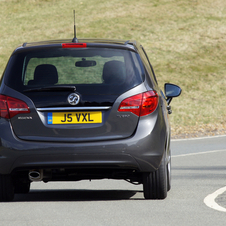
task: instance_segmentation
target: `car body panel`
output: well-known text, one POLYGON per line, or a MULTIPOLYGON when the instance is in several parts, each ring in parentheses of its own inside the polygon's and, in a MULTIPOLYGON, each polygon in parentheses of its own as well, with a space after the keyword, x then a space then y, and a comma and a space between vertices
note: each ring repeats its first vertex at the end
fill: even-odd
POLYGON ((0 162, 0 173, 5 174, 11 173, 14 169, 23 167, 27 168, 32 167, 45 167, 56 166, 61 167, 69 165, 77 165, 77 164, 89 167, 94 166, 102 167, 118 165, 126 168, 129 166, 140 171, 152 171, 158 168, 165 146, 164 142, 160 142, 167 136, 164 132, 164 126, 163 119, 159 120, 157 112, 152 115, 155 120, 153 124, 149 122, 148 116, 144 119, 139 121, 139 123, 136 134, 130 138, 112 141, 70 143, 56 142, 25 141, 18 138, 13 133, 12 128, 9 124, 6 119, 1 119, 0 122, 1 127, 5 129, 0 131, 1 143, 0 151, 1 155, 0 162), (97 160, 99 155, 105 160, 101 162, 101 160, 97 160), (127 155, 127 161, 123 160, 127 155), (114 155, 115 161, 111 160, 114 155), (47 159, 44 160, 46 155, 47 159))

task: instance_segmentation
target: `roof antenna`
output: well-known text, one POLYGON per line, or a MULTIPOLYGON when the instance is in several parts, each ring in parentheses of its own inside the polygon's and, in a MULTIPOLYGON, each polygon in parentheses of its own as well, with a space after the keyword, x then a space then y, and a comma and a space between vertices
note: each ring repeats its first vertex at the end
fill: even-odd
POLYGON ((76 36, 76 31, 75 18, 75 10, 73 10, 74 16, 74 37, 72 41, 72 42, 77 43, 78 43, 78 40, 76 36))

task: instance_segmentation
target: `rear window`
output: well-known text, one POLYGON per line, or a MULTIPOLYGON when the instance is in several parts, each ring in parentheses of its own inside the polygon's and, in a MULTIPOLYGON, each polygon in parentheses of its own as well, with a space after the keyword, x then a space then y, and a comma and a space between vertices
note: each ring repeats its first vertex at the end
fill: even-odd
POLYGON ((136 86, 142 82, 143 68, 137 53, 126 50, 106 48, 88 48, 74 49, 53 48, 31 49, 26 49, 14 54, 11 58, 7 66, 5 73, 5 84, 21 93, 29 89, 47 87, 47 86, 72 85, 76 85, 76 90, 92 94, 92 90, 101 94, 119 94, 136 86), (92 87, 98 87, 93 89, 92 87))

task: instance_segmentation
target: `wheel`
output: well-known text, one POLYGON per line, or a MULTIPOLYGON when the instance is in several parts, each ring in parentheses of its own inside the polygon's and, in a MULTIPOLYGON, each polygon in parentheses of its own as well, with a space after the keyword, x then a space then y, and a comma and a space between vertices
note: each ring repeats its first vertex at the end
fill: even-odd
POLYGON ((150 173, 144 173, 143 176, 143 187, 144 195, 145 199, 165 199, 167 196, 167 173, 165 155, 164 155, 162 159, 161 163, 158 169, 158 170, 155 171, 150 173))
POLYGON ((12 201, 14 197, 14 188, 12 179, 10 175, 0 175, 0 201, 12 201))
POLYGON ((19 193, 23 194, 22 193, 24 194, 29 192, 30 190, 30 182, 18 182, 20 181, 17 182, 14 184, 15 188, 15 193, 19 193))

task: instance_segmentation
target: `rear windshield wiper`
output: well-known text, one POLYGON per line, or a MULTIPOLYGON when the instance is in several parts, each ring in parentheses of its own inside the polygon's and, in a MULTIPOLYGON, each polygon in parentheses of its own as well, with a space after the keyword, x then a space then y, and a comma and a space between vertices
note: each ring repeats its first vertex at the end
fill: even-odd
POLYGON ((76 89, 76 87, 74 86, 47 86, 45 87, 40 87, 28 89, 23 91, 24 92, 31 92, 35 91, 39 92, 44 91, 75 91, 76 89))

